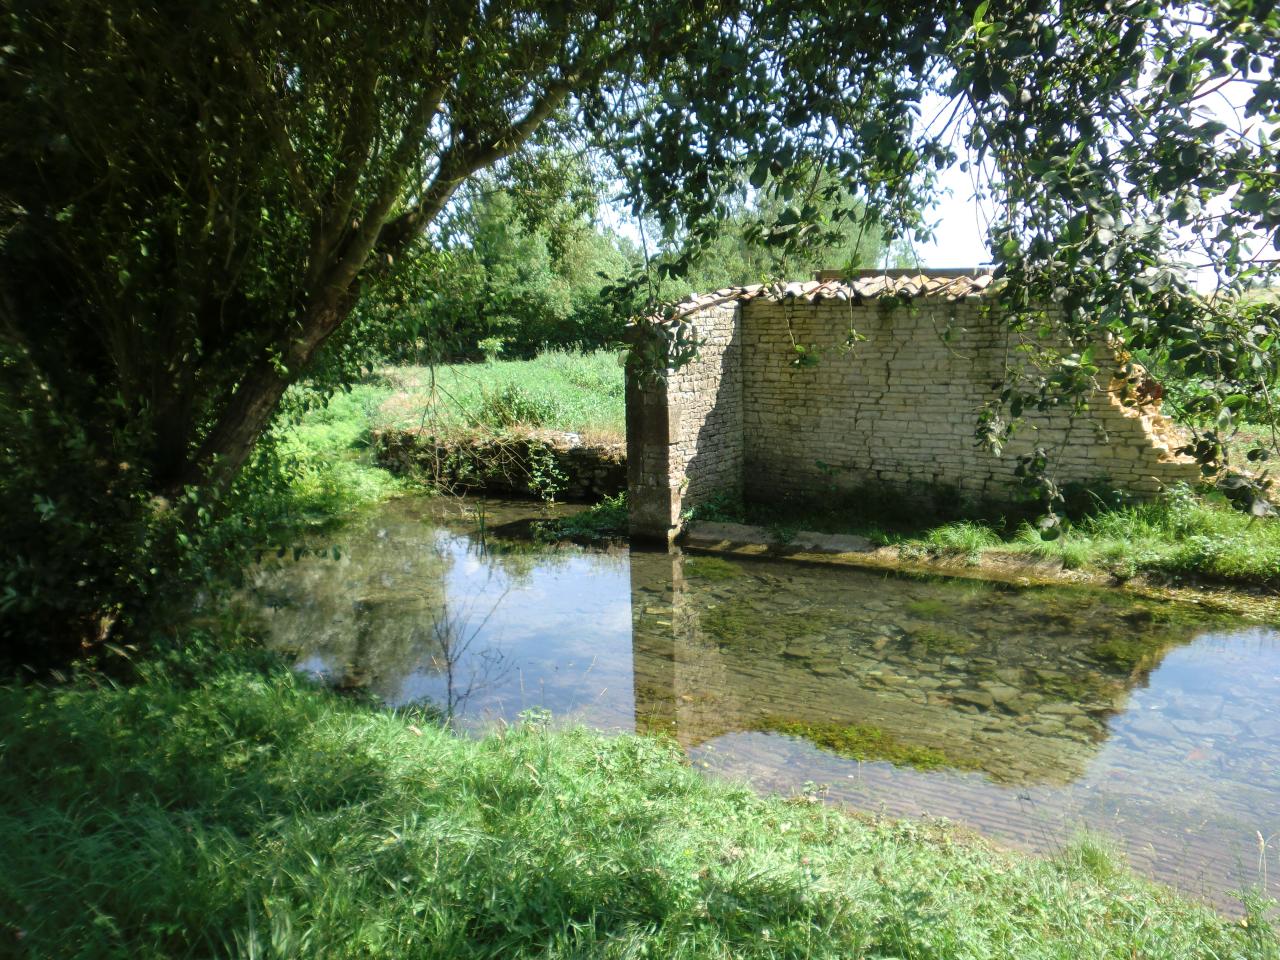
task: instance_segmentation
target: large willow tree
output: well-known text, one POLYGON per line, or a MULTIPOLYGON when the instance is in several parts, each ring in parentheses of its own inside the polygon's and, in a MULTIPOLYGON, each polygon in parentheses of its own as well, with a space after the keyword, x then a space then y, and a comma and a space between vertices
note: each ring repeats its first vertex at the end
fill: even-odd
MULTIPOLYGON (((935 173, 966 149, 1003 214, 991 250, 1010 278, 1006 305, 1035 321, 1035 304, 1057 302, 1069 333, 1085 339, 1104 326, 1210 380, 1209 414, 1227 415, 1273 371, 1274 322, 1262 315, 1243 322, 1213 301, 1190 297, 1175 264, 1185 243, 1204 244, 1227 282, 1250 279, 1246 233, 1268 234, 1280 224, 1275 157, 1277 16, 1271 3, 1209 2, 1181 6, 1128 2, 836 3, 799 0, 484 2, 271 3, 254 0, 5 0, 0 27, 0 406, 4 422, 4 550, 0 601, 10 653, 24 657, 122 636, 200 541, 206 553, 218 543, 214 519, 291 383, 341 361, 355 310, 431 244, 433 225, 467 179, 557 145, 586 143, 614 159, 636 211, 696 239, 717 217, 722 198, 744 179, 782 199, 783 213, 766 233, 776 245, 808 243, 823 203, 813 190, 836 170, 868 220, 899 234, 916 228, 935 173), (1233 127, 1197 116, 1205 97, 1227 79, 1248 87, 1248 113, 1233 127), (919 103, 930 91, 951 99, 953 111, 930 128, 919 121, 919 103)), ((1067 356, 1067 365, 1005 393, 1010 405, 1057 395, 1089 360, 1067 356)))

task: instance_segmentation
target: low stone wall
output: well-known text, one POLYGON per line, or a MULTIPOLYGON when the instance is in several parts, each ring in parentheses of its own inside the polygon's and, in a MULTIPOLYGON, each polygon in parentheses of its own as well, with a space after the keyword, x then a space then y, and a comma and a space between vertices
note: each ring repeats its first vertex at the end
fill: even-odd
POLYGON ((1200 480, 1198 464, 1174 452, 1181 442, 1177 428, 1152 403, 1139 404, 1120 379, 1115 357, 1103 343, 1095 346, 1098 374, 1081 410, 1026 411, 1023 424, 999 455, 974 441, 979 414, 1010 370, 1033 366, 1036 353, 1054 349, 1011 330, 984 296, 990 277, 952 273, 939 277, 878 277, 788 285, 787 289, 731 288, 688 301, 682 315, 702 345, 698 359, 657 379, 630 378, 628 386, 628 447, 633 535, 668 540, 678 531, 681 515, 717 492, 739 492, 752 501, 819 500, 871 488, 896 488, 911 496, 923 488, 946 489, 966 500, 1007 501, 1017 498, 1019 458, 1041 447, 1049 454, 1051 476, 1060 484, 1105 484, 1140 498, 1153 496, 1174 483, 1200 480))
POLYGON ((626 450, 624 444, 584 445, 575 434, 546 432, 520 437, 488 437, 446 442, 411 431, 385 431, 375 435, 376 458, 381 465, 395 472, 421 474, 445 489, 504 495, 551 497, 561 500, 593 501, 622 492, 627 486, 626 450))

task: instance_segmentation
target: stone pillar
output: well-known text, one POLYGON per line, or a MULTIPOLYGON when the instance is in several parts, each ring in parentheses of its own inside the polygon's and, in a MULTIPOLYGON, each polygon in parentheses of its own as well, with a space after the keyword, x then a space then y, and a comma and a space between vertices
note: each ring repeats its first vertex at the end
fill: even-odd
MULTIPOLYGON (((629 360, 626 370, 626 418, 629 526, 632 541, 669 544, 677 532, 679 512, 678 498, 669 481, 672 441, 679 433, 679 412, 672 409, 666 383, 642 371, 637 362, 629 360)), ((628 338, 633 348, 644 334, 633 330, 628 338)))
POLYGON ((641 323, 632 327, 628 337, 634 359, 628 364, 626 389, 628 477, 631 535, 636 540, 670 543, 678 533, 682 511, 720 494, 733 494, 741 490, 743 436, 739 320, 741 311, 736 300, 720 298, 692 310, 683 316, 698 344, 698 356, 676 369, 668 367, 661 378, 648 373, 642 364, 660 362, 665 344, 659 329, 641 323))

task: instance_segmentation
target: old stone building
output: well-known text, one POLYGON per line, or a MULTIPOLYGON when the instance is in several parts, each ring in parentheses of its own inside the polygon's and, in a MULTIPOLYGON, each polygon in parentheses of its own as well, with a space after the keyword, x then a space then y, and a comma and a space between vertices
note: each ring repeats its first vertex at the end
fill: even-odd
POLYGON ((819 499, 874 486, 916 495, 924 488, 946 488, 971 499, 1010 500, 1016 495, 1018 458, 1039 446, 1050 452, 1057 482, 1104 483, 1144 498, 1180 481, 1193 482, 1200 476, 1195 462, 1174 452, 1182 439, 1155 402, 1140 402, 1119 378, 1114 353, 1099 343, 1094 361, 1101 369, 1081 411, 1032 412, 999 456, 973 440, 979 413, 1009 369, 1035 362, 1036 345, 1013 331, 990 306, 990 276, 964 271, 868 271, 843 279, 825 278, 778 288, 756 286, 724 289, 681 303, 678 315, 700 342, 697 359, 658 378, 627 374, 628 493, 633 536, 664 539, 676 535, 684 512, 720 493, 740 494, 748 499, 819 499))

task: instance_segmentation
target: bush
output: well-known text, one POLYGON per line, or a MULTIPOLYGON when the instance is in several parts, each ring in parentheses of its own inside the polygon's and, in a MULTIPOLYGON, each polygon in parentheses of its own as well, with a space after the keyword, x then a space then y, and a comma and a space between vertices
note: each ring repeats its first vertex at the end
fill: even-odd
POLYGON ((517 384, 508 383, 495 390, 483 390, 476 416, 480 422, 497 429, 507 429, 517 425, 532 427, 542 427, 556 419, 556 403, 551 397, 534 395, 517 384))

